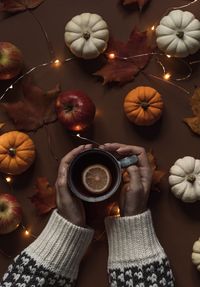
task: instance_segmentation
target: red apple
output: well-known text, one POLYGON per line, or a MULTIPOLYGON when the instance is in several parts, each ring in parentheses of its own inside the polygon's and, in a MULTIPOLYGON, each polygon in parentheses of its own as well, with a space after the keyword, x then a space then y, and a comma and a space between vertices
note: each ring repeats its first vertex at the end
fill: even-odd
POLYGON ((61 93, 58 97, 56 101, 56 109, 59 121, 64 124, 67 129, 73 131, 79 131, 83 130, 89 126, 93 121, 95 116, 96 108, 93 102, 92 101, 84 92, 80 91, 73 90, 71 91, 65 91, 61 93))
POLYGON ((23 64, 23 59, 22 52, 14 45, 8 42, 0 42, 0 80, 8 80, 13 78, 18 75, 21 71, 23 64))
POLYGON ((22 219, 22 209, 16 198, 12 195, 8 194, 3 193, 5 194, 0 194, 0 234, 6 234, 11 232, 15 230, 19 225, 22 219))

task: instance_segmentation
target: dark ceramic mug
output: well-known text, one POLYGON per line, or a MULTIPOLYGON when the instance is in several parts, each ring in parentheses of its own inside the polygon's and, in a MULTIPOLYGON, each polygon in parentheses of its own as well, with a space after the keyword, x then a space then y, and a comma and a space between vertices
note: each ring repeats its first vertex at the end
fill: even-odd
POLYGON ((68 174, 68 185, 72 193, 82 200, 89 202, 99 202, 107 199, 115 193, 119 187, 121 182, 122 174, 121 169, 137 163, 139 158, 135 155, 128 156, 122 159, 118 159, 111 153, 101 149, 97 148, 92 148, 81 153, 77 156, 75 158, 71 163, 69 167, 68 174), (89 166, 96 164, 101 164, 108 168, 110 172, 111 176, 111 183, 109 189, 103 194, 92 194, 87 190, 83 184, 82 179, 82 174, 85 169, 89 166))

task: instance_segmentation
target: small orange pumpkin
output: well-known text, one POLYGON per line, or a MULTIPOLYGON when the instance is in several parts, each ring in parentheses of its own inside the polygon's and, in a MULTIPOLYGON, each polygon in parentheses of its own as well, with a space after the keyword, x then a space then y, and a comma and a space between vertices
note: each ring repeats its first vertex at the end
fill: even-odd
POLYGON ((127 117, 131 122, 137 125, 142 126, 148 126, 154 124, 161 116, 164 104, 161 95, 154 89, 150 87, 140 86, 130 91, 126 96, 124 100, 124 110, 127 117))
POLYGON ((21 132, 16 131, 12 131, 6 133, 1 136, 0 137, 0 172, 4 172, 3 173, 15 175, 20 174, 27 170, 31 165, 33 162, 35 158, 35 147, 33 142, 31 138, 26 134, 21 132))

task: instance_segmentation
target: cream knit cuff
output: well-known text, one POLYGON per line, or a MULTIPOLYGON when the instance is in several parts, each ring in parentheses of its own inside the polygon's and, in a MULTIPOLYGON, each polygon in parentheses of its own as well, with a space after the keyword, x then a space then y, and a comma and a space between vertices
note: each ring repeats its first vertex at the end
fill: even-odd
POLYGON ((105 219, 105 224, 108 238, 109 250, 108 268, 116 268, 120 267, 120 263, 127 266, 131 265, 146 264, 150 263, 156 260, 161 260, 166 257, 163 249, 161 246, 155 233, 152 221, 151 213, 149 210, 141 214, 135 216, 125 217, 109 217, 105 219))
POLYGON ((57 213, 57 210, 54 210, 46 226, 42 232, 36 240, 24 250, 31 257, 36 260, 37 264, 49 269, 53 272, 58 273, 73 280, 77 277, 79 264, 82 258, 92 239, 94 232, 92 229, 83 228, 72 224, 57 213))

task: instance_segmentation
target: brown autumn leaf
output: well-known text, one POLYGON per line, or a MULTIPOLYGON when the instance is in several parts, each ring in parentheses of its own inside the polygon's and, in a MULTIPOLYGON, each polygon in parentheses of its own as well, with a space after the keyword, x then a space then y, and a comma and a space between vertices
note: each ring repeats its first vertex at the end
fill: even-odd
POLYGON ((35 205, 35 209, 36 208, 39 215, 45 214, 49 212, 52 209, 56 207, 56 192, 55 188, 50 185, 46 177, 38 177, 36 182, 35 193, 32 197, 30 197, 31 202, 35 205))
POLYGON ((193 132, 199 135, 200 135, 200 118, 198 117, 191 117, 189 118, 184 118, 184 122, 188 125, 193 132))
POLYGON ((134 79, 137 74, 146 66, 150 59, 151 55, 146 55, 138 57, 132 57, 138 55, 152 53, 153 49, 150 44, 149 35, 147 31, 143 32, 140 32, 134 29, 131 34, 127 43, 124 43, 120 41, 112 39, 110 40, 106 54, 115 53, 116 57, 115 59, 107 59, 106 63, 104 66, 94 73, 94 75, 102 77, 104 80, 104 84, 110 82, 116 82, 123 83, 128 82, 134 79), (125 60, 121 58, 130 58, 125 60))
POLYGON ((140 11, 144 8, 143 7, 151 0, 121 0, 123 5, 126 6, 131 5, 136 3, 137 4, 138 4, 140 11))
POLYGON ((147 156, 151 167, 153 169, 153 173, 152 184, 153 187, 159 184, 163 177, 165 176, 166 172, 159 169, 157 164, 156 159, 153 152, 152 151, 148 151, 150 152, 147 152, 147 156))
POLYGON ((4 103, 0 104, 6 111, 8 115, 14 123, 17 130, 31 131, 36 130, 44 125, 55 121, 57 118, 54 107, 55 103, 55 99, 60 89, 59 84, 53 89, 45 92, 40 88, 27 82, 23 86, 23 93, 24 97, 20 100, 16 102, 12 103, 4 103))
POLYGON ((195 90, 193 95, 190 100, 190 104, 194 115, 193 117, 184 118, 183 120, 190 128, 193 132, 199 135, 200 135, 200 89, 198 86, 195 90))
POLYGON ((2 0, 0 6, 0 13, 1 11, 5 12, 9 12, 14 13, 23 11, 27 9, 33 9, 37 7, 43 2, 46 0, 2 0))
MULTIPOLYGON (((156 159, 152 151, 148 151, 150 152, 147 152, 147 156, 151 167, 153 171, 152 184, 152 189, 155 190, 160 190, 157 187, 157 186, 165 175, 166 173, 166 172, 159 169, 157 164, 156 159)), ((123 174, 123 182, 125 183, 129 182, 130 178, 128 173, 126 170, 123 174)))

